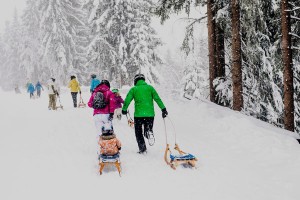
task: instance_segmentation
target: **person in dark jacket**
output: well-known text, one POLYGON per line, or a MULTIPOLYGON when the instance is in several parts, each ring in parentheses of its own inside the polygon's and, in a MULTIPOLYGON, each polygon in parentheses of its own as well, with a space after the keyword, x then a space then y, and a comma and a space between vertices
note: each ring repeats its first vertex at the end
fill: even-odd
POLYGON ((126 115, 128 112, 127 110, 132 100, 135 102, 134 109, 134 122, 136 139, 138 144, 140 154, 146 153, 147 148, 146 147, 144 136, 149 139, 149 135, 152 134, 153 136, 153 125, 155 113, 154 110, 154 100, 162 111, 162 117, 165 118, 168 114, 168 113, 164 104, 155 89, 150 85, 145 82, 145 76, 142 74, 137 74, 134 78, 134 87, 131 88, 126 96, 122 110, 122 114, 126 115), (144 135, 143 137, 143 129, 144 131, 144 135))

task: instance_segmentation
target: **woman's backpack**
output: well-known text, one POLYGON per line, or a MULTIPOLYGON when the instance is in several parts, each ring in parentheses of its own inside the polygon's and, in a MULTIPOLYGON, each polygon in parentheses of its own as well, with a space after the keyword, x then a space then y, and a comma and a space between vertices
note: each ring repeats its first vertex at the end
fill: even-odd
POLYGON ((97 92, 95 93, 97 94, 95 94, 92 107, 95 109, 101 109, 106 107, 108 103, 107 102, 105 99, 105 97, 103 93, 99 91, 97 92))

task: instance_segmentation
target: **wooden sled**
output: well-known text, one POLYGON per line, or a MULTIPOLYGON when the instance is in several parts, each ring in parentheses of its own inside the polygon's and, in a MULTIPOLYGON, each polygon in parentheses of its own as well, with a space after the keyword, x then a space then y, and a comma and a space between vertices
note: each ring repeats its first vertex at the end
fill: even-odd
POLYGON ((111 156, 99 155, 99 167, 100 167, 99 171, 100 175, 102 175, 104 167, 110 165, 114 165, 117 169, 119 173, 119 176, 121 176, 121 164, 119 156, 119 154, 118 154, 111 156))
POLYGON ((56 106, 56 111, 58 109, 62 109, 63 111, 63 107, 60 100, 60 97, 57 95, 58 98, 57 98, 59 102, 59 104, 60 105, 56 106))
POLYGON ((78 108, 85 108, 86 106, 86 104, 82 102, 83 103, 79 103, 78 106, 78 108))
POLYGON ((175 144, 175 148, 174 149, 178 151, 179 155, 173 155, 171 151, 170 152, 170 147, 168 143, 167 145, 164 157, 165 161, 172 169, 176 170, 176 166, 177 167, 180 165, 191 166, 189 167, 195 168, 196 166, 197 158, 191 154, 183 152, 179 147, 178 144, 175 144))
POLYGON ((82 98, 80 94, 80 101, 78 105, 78 108, 85 108, 86 106, 86 104, 84 103, 82 98))
POLYGON ((128 115, 126 115, 128 123, 128 125, 132 128, 134 128, 134 122, 129 113, 128 111, 128 115), (129 118, 128 116, 129 114, 129 118))
POLYGON ((58 109, 62 109, 63 111, 63 106, 61 105, 57 106, 56 107, 56 111, 58 109))
POLYGON ((134 128, 134 122, 132 120, 128 119, 128 125, 132 128, 134 128))

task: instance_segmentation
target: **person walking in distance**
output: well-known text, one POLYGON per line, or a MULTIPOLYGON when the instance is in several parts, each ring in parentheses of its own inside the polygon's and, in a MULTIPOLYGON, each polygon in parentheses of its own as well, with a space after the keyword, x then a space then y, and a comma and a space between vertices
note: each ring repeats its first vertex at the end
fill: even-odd
POLYGON ((59 96, 58 89, 58 87, 56 83, 55 84, 55 79, 53 78, 51 78, 48 82, 47 88, 49 97, 49 103, 48 108, 49 110, 53 109, 51 110, 56 110, 56 95, 59 96))
POLYGON ((144 136, 148 139, 150 134, 154 135, 153 134, 153 126, 155 113, 154 110, 154 100, 162 111, 162 117, 165 118, 168 114, 168 113, 164 104, 156 91, 153 86, 149 85, 145 82, 145 76, 142 74, 137 74, 134 78, 134 86, 129 91, 125 99, 122 109, 122 114, 125 115, 129 112, 127 110, 132 100, 135 102, 134 107, 134 123, 136 140, 138 145, 140 154, 146 153, 147 148, 145 143, 144 136))
POLYGON ((35 89, 33 84, 30 82, 28 85, 27 91, 30 95, 30 99, 34 98, 34 93, 35 89))
POLYGON ((75 109, 77 106, 77 99, 78 91, 81 95, 81 91, 78 81, 77 81, 75 76, 73 75, 69 78, 71 78, 71 82, 70 80, 68 87, 70 88, 71 94, 73 101, 73 105, 75 109))
POLYGON ((37 97, 40 97, 41 93, 41 90, 44 90, 40 82, 38 81, 35 87, 37 92, 37 97))
POLYGON ((97 79, 95 74, 92 74, 91 76, 90 91, 92 93, 96 87, 100 84, 101 81, 98 79, 97 79))

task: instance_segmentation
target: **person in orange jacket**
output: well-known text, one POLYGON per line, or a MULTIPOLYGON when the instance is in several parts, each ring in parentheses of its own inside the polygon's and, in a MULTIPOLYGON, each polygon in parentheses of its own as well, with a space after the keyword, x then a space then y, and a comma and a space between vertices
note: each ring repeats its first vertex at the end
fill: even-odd
POLYGON ((118 154, 121 149, 121 142, 116 137, 112 128, 113 127, 111 127, 107 129, 106 130, 105 125, 102 130, 102 133, 99 139, 99 141, 98 143, 100 147, 100 154, 103 155, 108 156, 112 156, 118 154))

